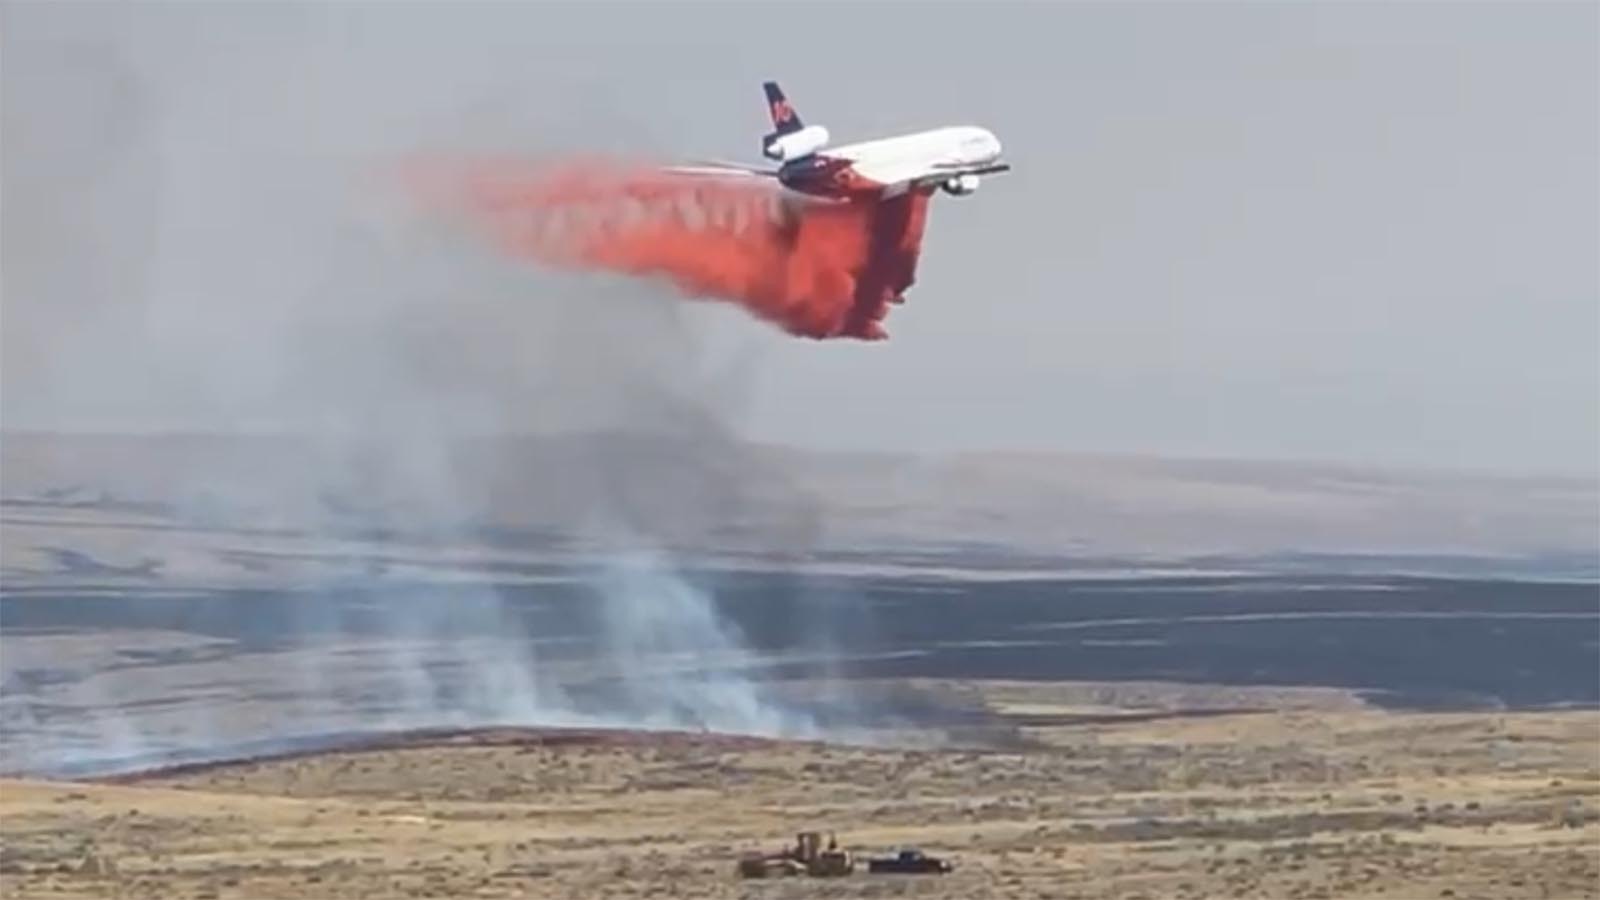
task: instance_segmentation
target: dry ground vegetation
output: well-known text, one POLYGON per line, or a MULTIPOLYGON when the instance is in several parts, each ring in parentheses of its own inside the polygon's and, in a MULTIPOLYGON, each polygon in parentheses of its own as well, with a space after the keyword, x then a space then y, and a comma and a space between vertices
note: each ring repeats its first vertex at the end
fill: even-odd
POLYGON ((967 686, 1019 724, 1020 740, 1005 748, 878 748, 681 735, 557 745, 432 746, 242 763, 108 783, 0 781, 0 896, 140 898, 681 897, 1158 898, 1386 898, 1580 898, 1600 895, 1600 711, 1399 715, 1349 704, 1192 718, 1116 718, 1046 686, 967 686), (741 881, 733 869, 741 851, 779 849, 806 827, 835 832, 842 845, 864 854, 914 845, 955 860, 953 875, 741 881))

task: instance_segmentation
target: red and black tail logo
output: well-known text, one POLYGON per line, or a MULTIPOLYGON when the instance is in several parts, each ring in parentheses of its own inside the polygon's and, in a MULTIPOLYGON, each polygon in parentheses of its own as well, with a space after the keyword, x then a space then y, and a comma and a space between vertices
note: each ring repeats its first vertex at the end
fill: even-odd
POLYGON ((768 81, 763 85, 776 135, 781 136, 801 129, 804 124, 776 82, 768 81))

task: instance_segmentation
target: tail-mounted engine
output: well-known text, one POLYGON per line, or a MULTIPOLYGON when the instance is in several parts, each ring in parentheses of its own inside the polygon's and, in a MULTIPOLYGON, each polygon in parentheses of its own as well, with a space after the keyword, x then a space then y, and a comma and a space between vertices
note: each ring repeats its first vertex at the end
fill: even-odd
POLYGON ((811 125, 786 134, 770 134, 763 140, 763 154, 770 159, 778 161, 789 161, 807 156, 823 148, 829 143, 830 135, 826 128, 819 125, 811 125))

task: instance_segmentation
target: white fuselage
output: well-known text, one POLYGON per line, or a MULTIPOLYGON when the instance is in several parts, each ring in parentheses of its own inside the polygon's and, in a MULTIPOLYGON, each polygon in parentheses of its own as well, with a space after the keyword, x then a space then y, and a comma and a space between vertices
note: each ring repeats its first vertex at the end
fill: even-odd
POLYGON ((941 170, 983 165, 996 162, 1003 152, 999 140, 988 130, 974 126, 953 126, 905 135, 824 149, 817 155, 851 161, 854 171, 864 178, 885 185, 923 174, 930 174, 941 170))
POLYGON ((1003 148, 993 133, 977 126, 955 126, 859 143, 819 148, 814 152, 783 164, 778 177, 792 189, 815 195, 884 190, 892 194, 906 189, 913 184, 976 176, 965 174, 998 165, 1003 148))

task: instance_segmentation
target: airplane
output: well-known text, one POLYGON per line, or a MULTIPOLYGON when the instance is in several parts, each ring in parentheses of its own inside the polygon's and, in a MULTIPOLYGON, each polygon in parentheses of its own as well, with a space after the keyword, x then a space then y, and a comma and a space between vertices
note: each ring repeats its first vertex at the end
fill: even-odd
POLYGON ((689 174, 772 177, 791 191, 823 199, 839 201, 892 198, 913 191, 937 188, 956 196, 967 196, 978 190, 983 176, 1007 172, 1012 167, 1001 160, 1002 145, 992 132, 976 126, 949 127, 829 148, 831 135, 823 125, 805 125, 775 80, 763 84, 773 131, 762 137, 762 155, 781 164, 774 169, 717 161, 697 166, 672 167, 671 171, 689 174))

